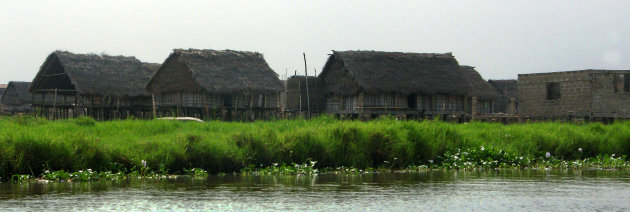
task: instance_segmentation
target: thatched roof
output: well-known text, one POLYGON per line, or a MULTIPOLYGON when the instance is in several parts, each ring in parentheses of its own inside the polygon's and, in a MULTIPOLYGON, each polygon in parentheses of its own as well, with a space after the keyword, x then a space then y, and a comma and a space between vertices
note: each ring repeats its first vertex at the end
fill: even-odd
POLYGON ((93 95, 122 97, 151 96, 144 90, 144 86, 159 65, 155 64, 144 64, 134 57, 101 55, 91 54, 78 54, 62 51, 55 51, 49 55, 41 67, 32 84, 29 88, 29 92, 36 92, 45 89, 75 90, 79 95, 93 95))
POLYGON ((508 97, 517 97, 518 95, 518 81, 516 80, 489 80, 488 82, 502 95, 508 97))
POLYGON ((326 91, 330 93, 351 94, 361 91, 369 93, 385 93, 389 92, 434 94, 439 93, 461 95, 469 94, 470 87, 459 70, 459 65, 455 58, 449 53, 443 54, 421 53, 384 52, 376 51, 334 51, 326 63, 320 76, 326 85, 326 91))
POLYGON ((12 106, 18 106, 31 104, 32 99, 32 95, 26 91, 31 83, 32 82, 26 82, 10 81, 4 93, 3 93, 1 101, 3 105, 12 106))
POLYGON ((224 50, 175 49, 148 83, 146 89, 153 93, 157 93, 179 91, 193 91, 202 89, 209 93, 227 94, 228 93, 258 93, 281 92, 283 89, 283 85, 278 76, 269 66, 264 59, 262 54, 255 52, 224 50), (180 78, 178 76, 189 76, 180 78), (179 75, 174 75, 175 71, 179 75), (179 78, 174 81, 174 77, 179 78))
POLYGON ((471 96, 474 96, 480 99, 487 100, 499 98, 500 95, 491 84, 484 80, 480 74, 471 66, 466 66, 462 65, 460 70, 467 80, 471 87, 471 96))

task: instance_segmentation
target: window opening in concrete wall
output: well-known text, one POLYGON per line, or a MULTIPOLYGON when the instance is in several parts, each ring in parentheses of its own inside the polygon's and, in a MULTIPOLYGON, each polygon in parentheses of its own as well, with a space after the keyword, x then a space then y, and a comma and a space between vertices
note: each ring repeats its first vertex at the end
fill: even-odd
POLYGON ((557 82, 549 82, 551 83, 547 83, 547 100, 556 100, 560 99, 561 95, 561 91, 560 84, 557 82))

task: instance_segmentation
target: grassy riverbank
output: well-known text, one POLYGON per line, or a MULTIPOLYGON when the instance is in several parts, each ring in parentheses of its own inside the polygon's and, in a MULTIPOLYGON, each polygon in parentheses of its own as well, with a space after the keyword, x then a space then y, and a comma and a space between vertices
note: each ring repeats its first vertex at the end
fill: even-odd
POLYGON ((522 157, 542 163, 547 151, 555 160, 566 161, 593 158, 599 155, 630 155, 630 121, 608 125, 593 123, 579 125, 566 123, 538 123, 505 125, 490 123, 453 124, 435 121, 416 122, 412 121, 379 120, 370 122, 342 121, 324 117, 308 121, 300 120, 285 120, 249 123, 210 122, 206 123, 132 120, 103 122, 95 122, 88 118, 58 121, 48 121, 24 117, 0 118, 0 178, 7 179, 16 174, 39 176, 47 170, 64 170, 70 172, 85 170, 120 172, 129 173, 146 169, 162 173, 184 173, 185 169, 202 168, 211 173, 225 173, 238 172, 246 168, 250 170, 261 167, 272 167, 276 164, 302 164, 316 160, 315 168, 354 167, 358 169, 381 168, 401 169, 423 165, 430 166, 436 162, 452 164, 447 158, 455 156, 457 149, 472 150, 483 147, 496 153, 480 153, 475 160, 481 163, 491 161, 492 157, 503 154, 515 159, 522 157))

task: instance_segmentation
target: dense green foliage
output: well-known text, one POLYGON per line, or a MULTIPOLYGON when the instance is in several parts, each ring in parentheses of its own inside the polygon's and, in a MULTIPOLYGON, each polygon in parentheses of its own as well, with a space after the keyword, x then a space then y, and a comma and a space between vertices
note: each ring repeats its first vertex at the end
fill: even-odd
MULTIPOLYGON (((403 168, 420 165, 429 165, 434 161, 450 162, 445 158, 457 149, 474 149, 483 146, 489 151, 475 152, 469 151, 470 154, 494 154, 504 158, 509 163, 522 163, 520 156, 531 159, 542 158, 549 152, 556 159, 573 160, 613 154, 620 156, 630 154, 630 122, 623 122, 607 125, 596 123, 583 124, 559 123, 529 123, 506 125, 495 123, 477 123, 457 124, 434 121, 400 121, 384 119, 369 122, 351 121, 341 121, 326 117, 309 120, 285 120, 242 123, 214 121, 205 123, 189 122, 132 120, 97 122, 85 117, 71 120, 49 121, 22 116, 0 118, 0 177, 6 180, 17 174, 40 176, 47 170, 65 170, 69 172, 91 169, 97 172, 105 171, 130 173, 136 171, 151 170, 158 173, 184 174, 187 169, 201 168, 211 173, 225 173, 238 172, 245 168, 272 167, 276 164, 302 164, 308 161, 316 161, 315 168, 351 167, 360 169, 371 168, 403 168), (141 161, 146 160, 146 167, 141 161)), ((478 160, 469 162, 482 163, 487 161, 478 160)))

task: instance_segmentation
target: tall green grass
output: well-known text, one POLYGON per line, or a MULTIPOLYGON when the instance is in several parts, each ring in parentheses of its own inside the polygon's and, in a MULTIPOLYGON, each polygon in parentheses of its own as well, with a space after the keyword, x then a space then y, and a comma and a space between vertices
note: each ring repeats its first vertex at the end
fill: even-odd
POLYGON ((593 123, 579 125, 567 123, 529 123, 506 125, 495 123, 477 123, 457 124, 434 121, 400 121, 384 119, 369 122, 351 121, 341 121, 328 117, 322 117, 311 120, 285 120, 244 123, 212 121, 204 123, 188 122, 133 120, 95 122, 89 118, 55 121, 49 121, 25 117, 2 117, 0 121, 0 177, 6 179, 15 174, 27 174, 38 176, 45 170, 61 170, 72 171, 90 169, 97 171, 125 171, 138 170, 143 159, 152 170, 166 170, 170 173, 180 173, 186 168, 202 168, 212 173, 237 171, 248 166, 269 166, 274 163, 303 163, 308 160, 317 162, 317 167, 331 167, 350 166, 361 168, 386 166, 396 168, 403 168, 411 165, 424 164, 452 149, 484 146, 500 149, 506 152, 524 156, 543 157, 547 151, 555 157, 566 159, 575 159, 606 154, 630 155, 630 121, 605 125, 593 123))

